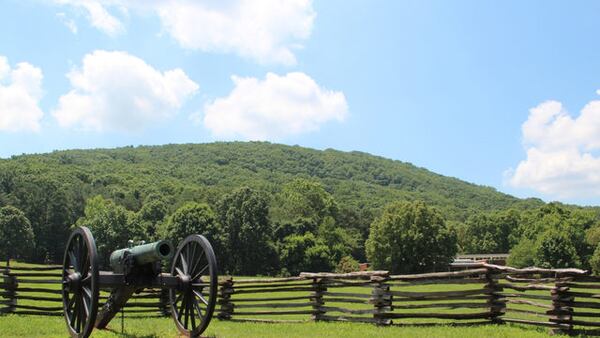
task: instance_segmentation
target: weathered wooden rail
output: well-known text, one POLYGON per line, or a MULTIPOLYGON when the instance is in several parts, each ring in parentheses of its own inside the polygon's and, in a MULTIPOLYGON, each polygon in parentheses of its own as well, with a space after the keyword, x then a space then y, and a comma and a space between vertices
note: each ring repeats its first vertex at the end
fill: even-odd
MULTIPOLYGON (((535 268, 519 269, 482 263, 464 264, 464 270, 459 271, 404 275, 392 275, 385 271, 374 271, 343 274, 323 273, 303 273, 296 277, 280 278, 244 278, 220 277, 217 316, 220 320, 269 322, 340 321, 371 323, 378 325, 469 325, 514 323, 549 327, 554 333, 600 332, 600 277, 590 276, 586 271, 575 269, 543 269, 535 268)), ((0 267, 0 313, 47 315, 62 315, 62 304, 59 291, 60 267, 0 267)), ((125 316, 167 316, 168 298, 164 293, 152 290, 136 296, 125 308, 125 316)))
MULTIPOLYGON (((29 315, 63 316, 63 307, 61 293, 62 266, 10 267, 0 265, 0 314, 8 314, 6 313, 29 315)), ((131 302, 127 304, 124 314, 129 317, 157 317, 169 314, 167 306, 168 296, 159 290, 148 290, 134 296, 131 302)), ((99 296, 101 307, 108 298, 108 289, 99 296)))

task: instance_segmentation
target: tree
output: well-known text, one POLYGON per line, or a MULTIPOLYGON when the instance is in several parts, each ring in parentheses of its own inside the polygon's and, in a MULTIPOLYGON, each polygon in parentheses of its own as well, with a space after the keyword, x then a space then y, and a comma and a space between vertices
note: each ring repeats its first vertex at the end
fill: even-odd
POLYGON ((335 221, 331 216, 326 216, 317 231, 318 238, 323 240, 324 244, 328 246, 331 256, 331 261, 335 263, 339 262, 344 257, 352 254, 358 246, 358 239, 360 236, 357 232, 353 233, 337 225, 335 221))
POLYGON ((229 253, 226 263, 230 271, 237 274, 252 275, 273 272, 276 267, 277 256, 274 245, 271 241, 273 230, 269 218, 268 200, 265 194, 248 187, 244 187, 224 196, 217 206, 217 213, 219 221, 227 237, 227 248, 229 253))
POLYGON ((139 223, 135 222, 136 218, 134 214, 123 207, 115 204, 112 200, 105 199, 101 196, 96 196, 88 200, 84 213, 84 217, 80 218, 75 225, 80 226, 85 226, 89 228, 93 234, 96 242, 100 262, 107 266, 110 255, 114 250, 127 247, 128 240, 146 240, 139 223))
POLYGON ((34 233, 31 224, 22 211, 12 206, 6 206, 1 208, 0 209, 0 255, 8 261, 12 258, 17 258, 20 256, 29 254, 31 250, 31 245, 34 241, 34 233))
POLYGON ((527 238, 523 238, 520 242, 511 249, 507 263, 510 266, 519 268, 530 267, 534 265, 534 261, 536 249, 535 246, 535 242, 527 238))
POLYGON ((280 261, 283 268, 292 275, 296 275, 302 272, 314 272, 331 271, 333 265, 329 248, 324 242, 318 239, 312 233, 308 232, 302 235, 291 235, 285 238, 280 247, 279 252, 280 261))
POLYGON ((319 224, 327 216, 337 216, 338 207, 334 199, 323 187, 320 183, 313 181, 298 178, 293 180, 289 183, 285 184, 279 197, 281 208, 279 217, 289 220, 295 220, 299 218, 313 219, 319 224))
POLYGON ((499 212, 487 214, 474 214, 466 221, 466 230, 464 234, 464 240, 465 244, 464 249, 466 253, 507 253, 510 249, 510 236, 513 231, 518 225, 518 214, 513 209, 505 212, 499 212))
POLYGON ((393 273, 415 273, 440 270, 446 270, 450 262, 454 259, 457 249, 457 242, 456 235, 446 227, 444 220, 437 210, 427 207, 423 202, 400 202, 392 203, 386 206, 381 216, 371 224, 371 231, 366 243, 367 257, 375 269, 388 269, 393 273))
POLYGON ((151 195, 145 201, 142 207, 137 214, 138 217, 148 237, 152 239, 157 239, 157 226, 163 221, 166 216, 168 212, 168 207, 164 200, 159 197, 155 195, 151 195))
POLYGON ((29 177, 21 177, 18 181, 18 185, 13 192, 20 202, 16 205, 26 214, 32 225, 35 236, 34 251, 34 259, 39 262, 45 261, 58 262, 62 261, 65 245, 69 235, 69 228, 76 221, 75 210, 78 204, 68 195, 63 186, 58 180, 43 176, 33 175, 29 177))
POLYGON ((596 248, 591 258, 590 259, 590 265, 594 273, 594 274, 599 275, 600 273, 600 243, 596 248))
POLYGON ((568 234, 555 229, 550 229, 541 236, 536 243, 536 251, 534 261, 537 266, 547 268, 564 268, 577 267, 581 265, 581 260, 577 253, 576 248, 568 234))
POLYGON ((192 202, 188 202, 173 213, 168 220, 164 231, 166 236, 176 245, 189 235, 194 234, 199 234, 205 236, 210 242, 219 261, 227 255, 225 244, 225 236, 223 230, 216 222, 216 216, 212 209, 207 204, 192 202))

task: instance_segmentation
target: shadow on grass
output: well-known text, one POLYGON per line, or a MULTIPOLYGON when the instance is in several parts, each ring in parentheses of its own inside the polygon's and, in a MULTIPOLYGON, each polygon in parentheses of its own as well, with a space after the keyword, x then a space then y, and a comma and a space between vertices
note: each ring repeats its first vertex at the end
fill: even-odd
MULTIPOLYGON (((107 328, 103 331, 107 331, 124 338, 160 338, 160 336, 154 334, 142 335, 125 333, 121 333, 120 331, 109 328, 107 328)), ((216 336, 203 336, 199 338, 216 338, 216 336)))
POLYGON ((121 337, 128 338, 158 338, 160 337, 154 334, 143 335, 131 334, 125 332, 123 333, 120 332, 120 330, 116 330, 109 328, 107 328, 103 330, 106 331, 107 331, 115 334, 121 337))

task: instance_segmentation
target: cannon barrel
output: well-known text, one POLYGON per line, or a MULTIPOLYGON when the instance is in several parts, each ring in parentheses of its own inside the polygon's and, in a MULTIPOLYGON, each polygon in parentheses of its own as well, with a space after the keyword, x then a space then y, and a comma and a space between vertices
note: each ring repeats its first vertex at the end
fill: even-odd
POLYGON ((174 248, 170 242, 165 240, 161 240, 154 242, 140 245, 129 248, 121 249, 115 251, 111 253, 109 263, 115 272, 123 272, 126 268, 127 264, 133 264, 139 266, 158 261, 170 259, 174 253, 174 248))

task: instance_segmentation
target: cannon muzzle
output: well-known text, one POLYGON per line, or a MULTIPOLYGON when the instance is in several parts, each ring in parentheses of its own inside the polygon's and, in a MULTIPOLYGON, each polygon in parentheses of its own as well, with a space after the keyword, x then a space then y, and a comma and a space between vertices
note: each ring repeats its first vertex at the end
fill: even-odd
POLYGON ((110 265, 115 272, 122 273, 134 266, 139 266, 163 260, 169 260, 174 254, 174 248, 170 242, 165 240, 161 240, 154 242, 140 245, 129 248, 121 249, 112 252, 110 256, 110 265))

